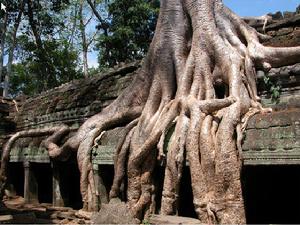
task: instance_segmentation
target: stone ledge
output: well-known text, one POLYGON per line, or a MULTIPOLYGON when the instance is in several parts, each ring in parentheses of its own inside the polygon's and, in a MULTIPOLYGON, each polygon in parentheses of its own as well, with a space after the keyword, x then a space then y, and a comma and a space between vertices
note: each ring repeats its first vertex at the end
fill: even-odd
POLYGON ((263 115, 264 114, 258 114, 251 118, 246 129, 244 142, 243 143, 243 159, 245 165, 260 165, 264 164, 267 165, 274 164, 272 165, 291 164, 300 164, 300 109, 294 109, 292 110, 286 110, 263 115))
POLYGON ((60 121, 67 121, 68 125, 79 120, 81 123, 86 119, 99 112, 105 107, 111 103, 114 99, 118 97, 123 90, 130 84, 135 76, 136 71, 140 68, 140 61, 130 63, 110 70, 106 73, 91 77, 86 79, 76 80, 62 85, 56 88, 50 90, 32 98, 28 98, 22 105, 19 112, 16 117, 17 129, 19 130, 30 129, 51 124, 60 121))
MULTIPOLYGON (((259 114, 252 117, 249 122, 247 127, 243 144, 243 157, 245 165, 278 164, 300 164, 300 108, 296 109, 280 111, 269 114, 259 114)), ((38 137, 36 138, 22 138, 17 141, 14 148, 12 149, 10 161, 13 162, 29 161, 36 162, 50 162, 47 150, 39 147, 42 137, 38 137)), ((105 133, 102 138, 98 146, 92 149, 92 161, 94 165, 113 165, 115 152, 119 138, 122 137, 124 129, 122 128, 116 128, 105 133)))
POLYGON ((152 214, 149 218, 149 224, 179 224, 177 225, 184 224, 201 224, 201 221, 197 219, 188 217, 174 216, 167 215, 163 215, 152 214))
POLYGON ((292 26, 300 25, 300 14, 294 16, 293 17, 287 18, 280 20, 276 21, 276 22, 266 26, 265 30, 267 31, 274 30, 278 30, 278 29, 287 27, 292 26))
POLYGON ((13 148, 10 155, 10 162, 25 162, 25 161, 42 163, 48 163, 50 162, 50 158, 48 154, 48 151, 44 148, 28 147, 24 147, 26 148, 13 148))

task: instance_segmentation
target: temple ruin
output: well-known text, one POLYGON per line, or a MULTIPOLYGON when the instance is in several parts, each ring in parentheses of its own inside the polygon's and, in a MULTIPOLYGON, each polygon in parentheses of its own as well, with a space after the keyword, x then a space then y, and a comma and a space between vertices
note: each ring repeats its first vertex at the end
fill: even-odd
MULTIPOLYGON (((268 74, 258 70, 258 90, 264 106, 273 108, 273 112, 269 114, 257 114, 251 117, 247 126, 242 147, 243 171, 242 175, 246 214, 248 223, 300 223, 299 206, 293 206, 292 202, 298 203, 300 199, 299 189, 300 167, 300 64, 270 70, 268 74), (272 84, 279 87, 280 96, 272 102, 272 94, 265 79, 266 75, 272 84)), ((51 127, 63 123, 69 126, 74 133, 85 120, 100 111, 109 104, 130 84, 140 67, 141 62, 135 62, 128 64, 123 64, 111 69, 104 73, 87 79, 76 80, 30 98, 23 97, 13 100, 0 98, 0 150, 8 139, 14 132, 38 128, 51 127)), ((16 141, 10 155, 9 175, 10 189, 7 194, 23 196, 26 203, 49 203, 59 207, 71 207, 75 209, 81 209, 82 203, 79 187, 79 174, 75 153, 65 161, 55 161, 49 158, 47 150, 40 145, 45 136, 21 138, 16 141)), ((99 143, 91 150, 91 158, 98 194, 98 205, 108 203, 108 194, 112 184, 114 171, 113 164, 114 151, 124 129, 120 127, 106 132, 99 143)), ((265 41, 263 45, 274 46, 300 46, 300 14, 286 14, 282 17, 273 14, 273 19, 265 28, 265 32, 273 38, 265 41)), ((189 172, 184 170, 181 191, 185 197, 179 200, 179 216, 194 217, 192 200, 192 191, 188 184, 190 180, 189 172)), ((163 180, 164 160, 155 169, 156 180, 163 180)), ((251 21, 252 25, 258 29, 262 29, 262 25, 251 21)), ((167 152, 168 144, 168 138, 165 144, 167 152)), ((161 190, 157 190, 157 195, 161 195, 161 190)), ((156 206, 159 213, 160 202, 156 206)), ((220 87, 219 92, 225 91, 220 87)))

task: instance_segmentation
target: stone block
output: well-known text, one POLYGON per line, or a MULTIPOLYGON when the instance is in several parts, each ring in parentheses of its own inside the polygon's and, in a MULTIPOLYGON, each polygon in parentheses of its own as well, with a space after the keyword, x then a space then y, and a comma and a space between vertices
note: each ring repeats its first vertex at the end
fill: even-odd
POLYGON ((300 132, 300 109, 293 109, 289 110, 284 110, 265 115, 257 115, 251 118, 246 130, 243 146, 243 152, 244 164, 250 165, 289 164, 300 164, 300 140, 299 136, 300 132))
POLYGON ((284 11, 283 13, 283 17, 286 18, 292 18, 297 14, 294 12, 284 11))
POLYGON ((149 223, 152 224, 188 224, 201 224, 201 221, 197 219, 186 217, 175 216, 165 215, 151 215, 149 219, 149 223))
POLYGON ((294 30, 294 28, 292 27, 288 27, 286 28, 282 28, 278 30, 276 34, 277 36, 281 36, 289 34, 293 32, 294 30))

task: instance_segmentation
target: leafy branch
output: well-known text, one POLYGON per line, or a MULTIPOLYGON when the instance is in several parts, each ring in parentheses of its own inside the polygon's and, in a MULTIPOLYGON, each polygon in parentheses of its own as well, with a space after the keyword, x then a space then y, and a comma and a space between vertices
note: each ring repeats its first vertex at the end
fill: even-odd
POLYGON ((263 80, 266 87, 267 91, 270 95, 272 103, 279 103, 280 99, 280 97, 282 89, 281 85, 276 81, 277 82, 272 81, 269 76, 265 75, 264 74, 263 80))

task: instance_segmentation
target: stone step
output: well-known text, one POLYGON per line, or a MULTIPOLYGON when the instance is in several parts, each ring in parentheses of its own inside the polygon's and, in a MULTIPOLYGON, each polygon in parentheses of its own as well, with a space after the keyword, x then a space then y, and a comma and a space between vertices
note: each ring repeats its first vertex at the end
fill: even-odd
POLYGON ((7 222, 12 220, 13 218, 13 216, 11 215, 0 215, 0 223, 3 222, 7 222))
POLYGON ((200 220, 194 218, 184 217, 177 216, 163 215, 152 214, 150 217, 148 222, 151 224, 199 224, 201 223, 200 220))

